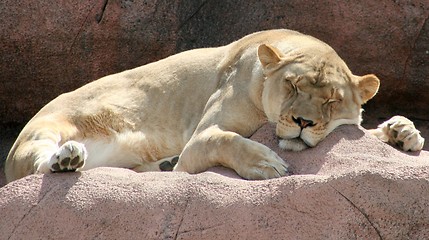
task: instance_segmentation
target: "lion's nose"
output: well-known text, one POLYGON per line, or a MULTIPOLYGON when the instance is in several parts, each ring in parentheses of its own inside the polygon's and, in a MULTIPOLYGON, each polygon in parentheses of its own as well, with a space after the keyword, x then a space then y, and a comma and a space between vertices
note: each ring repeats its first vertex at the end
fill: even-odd
POLYGON ((293 121, 299 126, 302 128, 310 127, 315 126, 314 122, 310 120, 304 119, 301 117, 297 117, 299 118, 292 117, 293 121))

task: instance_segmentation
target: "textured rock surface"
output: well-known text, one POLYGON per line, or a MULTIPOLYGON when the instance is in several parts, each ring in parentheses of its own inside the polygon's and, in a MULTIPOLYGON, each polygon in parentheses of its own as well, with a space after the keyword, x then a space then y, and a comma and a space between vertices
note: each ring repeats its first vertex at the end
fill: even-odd
POLYGON ((271 126, 267 125, 251 137, 271 147, 290 163, 295 175, 264 181, 248 181, 239 179, 232 171, 218 167, 211 171, 194 175, 183 173, 137 173, 123 169, 101 168, 79 173, 35 175, 10 183, 0 189, 0 211, 2 215, 0 222, 0 231, 3 237, 10 239, 35 239, 47 237, 61 239, 79 238, 98 239, 286 239, 428 239, 429 232, 429 152, 424 151, 413 154, 406 154, 380 142, 355 126, 342 126, 316 147, 299 153, 279 152, 271 126))
POLYGON ((69 91, 90 81, 105 75, 144 64, 190 48, 223 45, 254 31, 275 28, 291 28, 320 38, 333 46, 357 74, 376 73, 382 80, 382 86, 379 94, 367 108, 378 113, 376 117, 400 113, 428 120, 427 107, 429 100, 429 91, 421 91, 429 88, 429 21, 429 4, 427 0, 400 1, 383 0, 379 1, 303 1, 297 0, 287 1, 277 0, 271 1, 249 0, 225 1, 184 0, 170 1, 161 0, 143 1, 120 0, 116 1, 107 0, 36 2, 25 4, 19 1, 3 0, 0 5, 0 117, 0 123, 25 122, 47 102, 62 92, 69 91))

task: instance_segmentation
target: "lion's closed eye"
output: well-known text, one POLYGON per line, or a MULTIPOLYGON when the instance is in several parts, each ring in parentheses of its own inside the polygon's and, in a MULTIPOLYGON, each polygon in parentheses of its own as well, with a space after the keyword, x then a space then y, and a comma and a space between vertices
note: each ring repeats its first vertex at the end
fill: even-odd
POLYGON ((284 79, 284 88, 288 90, 289 91, 293 94, 298 92, 299 90, 296 85, 294 80, 291 79, 287 77, 285 78, 284 79))
POLYGON ((325 104, 335 103, 343 101, 340 99, 335 99, 329 98, 331 99, 326 99, 325 104))

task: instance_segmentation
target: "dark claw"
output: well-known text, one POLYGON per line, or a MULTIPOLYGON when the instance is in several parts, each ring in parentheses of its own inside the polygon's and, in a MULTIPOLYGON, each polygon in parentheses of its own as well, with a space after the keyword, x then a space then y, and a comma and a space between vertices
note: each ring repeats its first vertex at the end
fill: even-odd
POLYGON ((161 171, 172 171, 174 166, 168 161, 163 161, 165 162, 160 163, 159 167, 161 171))
POLYGON ((179 159, 179 157, 177 156, 175 157, 171 160, 171 163, 174 167, 176 165, 179 159))
POLYGON ((281 173, 274 167, 271 167, 278 173, 279 177, 282 177, 281 173))
POLYGON ((287 166, 283 165, 284 169, 287 174, 286 175, 288 176, 293 175, 293 172, 290 167, 285 167, 287 166))

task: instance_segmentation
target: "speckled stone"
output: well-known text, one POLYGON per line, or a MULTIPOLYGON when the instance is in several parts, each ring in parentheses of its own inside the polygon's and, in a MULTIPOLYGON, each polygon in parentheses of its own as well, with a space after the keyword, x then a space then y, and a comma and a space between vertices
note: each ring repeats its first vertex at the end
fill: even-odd
POLYGON ((424 151, 412 154, 406 154, 378 141, 363 130, 354 126, 344 126, 337 129, 315 148, 298 153, 283 152, 277 148, 272 126, 267 124, 251 138, 267 145, 277 152, 291 165, 294 175, 277 179, 260 181, 241 180, 233 171, 219 167, 200 174, 156 172, 138 173, 126 169, 98 168, 84 172, 38 175, 33 175, 8 184, 0 189, 0 231, 5 239, 44 239, 48 237, 58 239, 269 239, 427 239, 429 235, 427 224, 429 220, 429 152, 424 151))

